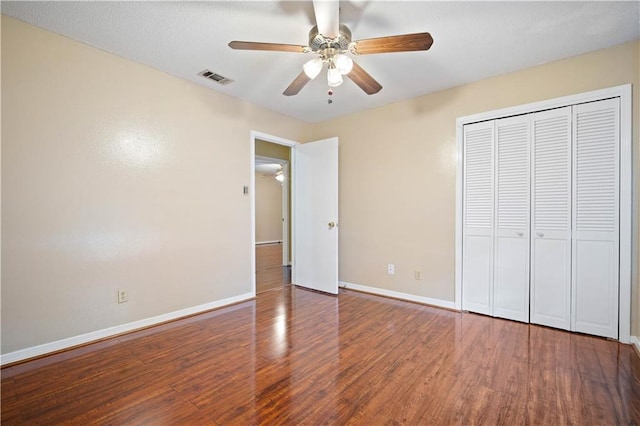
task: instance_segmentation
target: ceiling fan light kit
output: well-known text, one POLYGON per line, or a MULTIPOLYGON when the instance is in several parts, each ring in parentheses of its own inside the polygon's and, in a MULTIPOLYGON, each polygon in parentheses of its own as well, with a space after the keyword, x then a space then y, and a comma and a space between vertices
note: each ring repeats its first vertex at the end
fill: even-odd
POLYGON ((339 54, 334 57, 334 62, 337 68, 341 74, 346 75, 350 73, 353 67, 353 60, 349 57, 343 54, 339 54))
POLYGON ((323 67, 324 62, 321 58, 317 57, 307 62, 303 65, 303 69, 306 75, 311 79, 315 79, 321 71, 323 67))
POLYGON ((330 63, 328 68, 327 77, 328 86, 331 87, 336 87, 342 84, 343 82, 342 74, 340 72, 333 63, 330 63))
POLYGON ((338 1, 315 0, 314 3, 317 25, 313 27, 309 33, 309 45, 305 46, 285 44, 238 41, 233 41, 228 44, 232 49, 295 52, 317 54, 315 58, 308 61, 302 66, 303 70, 285 90, 283 94, 287 96, 296 95, 310 81, 318 77, 326 62, 327 66, 327 82, 329 87, 337 87, 343 83, 344 74, 366 93, 370 95, 377 93, 382 89, 382 85, 357 64, 347 54, 355 55, 428 50, 434 41, 428 32, 376 38, 357 41, 352 41, 351 31, 346 25, 338 24, 338 1), (324 29, 322 34, 317 28, 324 29))

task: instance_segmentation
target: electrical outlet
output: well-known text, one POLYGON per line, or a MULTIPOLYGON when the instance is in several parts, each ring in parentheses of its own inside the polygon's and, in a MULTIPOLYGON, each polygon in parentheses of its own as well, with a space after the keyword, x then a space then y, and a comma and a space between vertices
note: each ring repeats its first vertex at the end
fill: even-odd
POLYGON ((128 301, 128 293, 126 289, 119 289, 118 292, 118 303, 124 303, 128 301))
POLYGON ((419 270, 415 270, 414 276, 415 278, 415 280, 421 280, 422 278, 421 271, 419 270))
POLYGON ((390 275, 394 275, 395 273, 395 265, 393 264, 388 264, 388 274, 390 275))

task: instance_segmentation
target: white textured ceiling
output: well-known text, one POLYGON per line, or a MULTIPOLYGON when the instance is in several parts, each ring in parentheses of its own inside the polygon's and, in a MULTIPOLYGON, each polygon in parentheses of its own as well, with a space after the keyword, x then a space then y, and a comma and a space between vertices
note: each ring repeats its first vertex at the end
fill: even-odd
POLYGON ((374 1, 341 1, 340 20, 352 30, 354 40, 383 36, 429 31, 435 42, 429 51, 359 56, 355 60, 384 86, 380 93, 368 96, 349 80, 334 90, 333 103, 327 104, 327 85, 323 74, 307 85, 298 96, 286 97, 281 93, 299 73, 303 63, 311 58, 310 54, 279 52, 235 51, 226 46, 232 40, 258 41, 307 45, 307 33, 315 22, 311 2, 271 1, 187 2, 2 2, 2 13, 212 89, 231 95, 308 122, 316 122, 418 96, 489 77, 619 44, 640 38, 640 2, 423 2, 374 1), (231 85, 222 86, 196 75, 205 68, 235 80, 231 85))

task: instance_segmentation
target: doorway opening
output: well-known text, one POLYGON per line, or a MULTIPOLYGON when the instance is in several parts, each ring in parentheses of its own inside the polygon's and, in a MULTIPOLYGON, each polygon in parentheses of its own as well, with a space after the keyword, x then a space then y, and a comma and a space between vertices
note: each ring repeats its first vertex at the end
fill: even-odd
POLYGON ((256 140, 255 171, 255 238, 256 272, 256 293, 281 287, 290 284, 291 280, 290 261, 289 256, 290 236, 290 180, 289 167, 290 149, 284 146, 273 144, 260 140, 256 140), (259 154, 277 155, 273 157, 259 154))
POLYGON ((291 285, 292 244, 291 219, 291 147, 298 143, 277 137, 252 131, 251 136, 252 164, 253 168, 252 179, 252 229, 254 294, 291 285))

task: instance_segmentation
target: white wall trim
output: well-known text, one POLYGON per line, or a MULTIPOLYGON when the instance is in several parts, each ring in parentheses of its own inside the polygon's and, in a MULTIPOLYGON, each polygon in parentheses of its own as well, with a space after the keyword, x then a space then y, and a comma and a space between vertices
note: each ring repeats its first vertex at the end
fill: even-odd
POLYGON ((435 299, 421 296, 373 287, 366 286, 340 281, 339 283, 341 288, 351 289, 363 292, 392 298, 414 302, 437 307, 456 310, 457 309, 454 302, 439 299, 435 299))
POLYGON ((462 308, 462 209, 463 125, 475 122, 505 117, 615 97, 620 97, 620 159, 620 279, 619 306, 619 342, 629 343, 631 330, 631 284, 632 274, 636 267, 636 256, 633 249, 637 243, 637 235, 632 234, 634 214, 633 189, 632 114, 631 84, 626 84, 522 105, 456 118, 456 202, 455 295, 455 305, 457 310, 462 308))
POLYGON ((619 341, 623 343, 630 343, 632 317, 631 312, 631 305, 632 291, 631 287, 633 270, 635 267, 637 256, 634 252, 637 237, 636 233, 632 235, 634 211, 633 192, 633 151, 632 146, 633 142, 632 131, 632 95, 631 84, 617 87, 617 91, 620 98, 620 192, 619 242, 620 246, 619 261, 619 279, 620 283, 619 294, 619 341))
POLYGON ((463 127, 465 123, 459 117, 456 121, 456 187, 455 206, 456 210, 455 223, 455 242, 454 285, 454 303, 457 310, 462 310, 462 271, 463 225, 463 152, 463 139, 464 131, 463 127))
POLYGON ((636 336, 631 336, 630 339, 630 343, 635 346, 638 355, 640 356, 640 338, 639 338, 636 336))
POLYGON ((145 319, 132 322, 56 341, 0 355, 0 365, 4 365, 16 362, 81 345, 156 325, 211 310, 251 299, 255 296, 251 293, 246 293, 240 295, 164 314, 145 319))
POLYGON ((624 92, 628 92, 627 95, 631 95, 631 84, 616 86, 551 99, 489 111, 457 118, 456 122, 460 127, 464 124, 501 118, 538 111, 556 108, 604 99, 622 96, 624 92))

